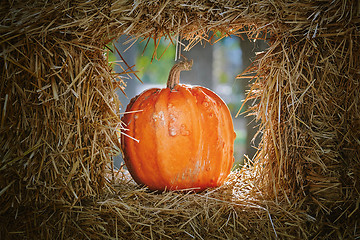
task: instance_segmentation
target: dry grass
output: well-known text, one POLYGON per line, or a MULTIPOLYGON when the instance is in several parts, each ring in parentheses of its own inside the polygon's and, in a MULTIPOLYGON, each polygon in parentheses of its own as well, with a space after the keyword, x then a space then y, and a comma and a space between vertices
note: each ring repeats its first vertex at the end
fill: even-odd
POLYGON ((94 1, 33 1, 8 1, 0 6, 0 63, 1 67, 0 102, 1 115, 0 128, 0 204, 0 238, 81 238, 96 239, 107 238, 164 239, 168 238, 229 239, 272 239, 277 237, 287 239, 327 238, 350 239, 359 238, 360 170, 360 69, 360 5, 358 1, 308 1, 294 2, 261 0, 239 3, 232 1, 94 1), (156 44, 163 35, 176 44, 179 36, 188 40, 189 44, 180 48, 187 50, 203 41, 214 43, 220 38, 232 35, 247 36, 252 39, 267 39, 270 47, 258 56, 251 67, 240 78, 251 75, 251 88, 246 100, 251 106, 249 111, 260 123, 262 138, 256 159, 238 172, 234 172, 223 187, 197 194, 186 192, 153 193, 136 186, 126 176, 113 171, 111 158, 119 146, 117 134, 120 124, 119 102, 114 89, 125 88, 124 77, 133 70, 123 63, 124 73, 118 76, 112 72, 104 55, 106 51, 105 45, 123 34, 128 34, 130 46, 133 41, 152 39, 156 44), (211 34, 218 31, 222 33, 221 37, 211 34))

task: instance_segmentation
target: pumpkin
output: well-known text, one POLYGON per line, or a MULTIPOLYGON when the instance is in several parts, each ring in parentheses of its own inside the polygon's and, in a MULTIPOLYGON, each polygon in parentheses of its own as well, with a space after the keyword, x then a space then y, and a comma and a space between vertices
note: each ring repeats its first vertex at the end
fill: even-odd
POLYGON ((186 60, 175 64, 170 72, 166 88, 160 89, 154 88, 146 90, 131 100, 122 119, 126 126, 121 135, 121 145, 124 161, 132 177, 138 184, 145 185, 152 190, 171 190, 192 189, 197 192, 210 187, 220 186, 226 179, 234 163, 233 150, 235 136, 232 119, 228 107, 220 97, 210 90, 204 87, 179 84, 180 71, 190 70, 193 62, 186 60))

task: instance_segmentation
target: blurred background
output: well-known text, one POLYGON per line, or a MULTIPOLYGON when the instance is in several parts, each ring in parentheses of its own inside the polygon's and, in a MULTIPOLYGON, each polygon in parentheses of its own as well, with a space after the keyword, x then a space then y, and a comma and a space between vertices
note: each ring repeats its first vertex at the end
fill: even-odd
MULTIPOLYGON (((189 59, 193 59, 194 63, 191 71, 187 72, 182 72, 180 78, 181 83, 195 85, 200 85, 209 88, 220 96, 225 102, 229 108, 233 117, 234 129, 237 135, 234 145, 234 156, 235 158, 234 169, 242 166, 246 154, 250 159, 253 159, 260 136, 252 141, 257 130, 256 127, 257 124, 251 116, 246 118, 244 113, 235 118, 245 98, 246 91, 249 89, 249 79, 236 79, 236 76, 244 71, 251 63, 255 58, 256 52, 263 51, 267 46, 264 41, 253 41, 246 38, 242 40, 238 37, 233 36, 224 38, 214 44, 205 43, 196 45, 188 51, 181 51, 182 55, 189 59)), ((131 40, 127 36, 123 36, 114 43, 108 46, 112 50, 108 54, 109 63, 113 66, 115 73, 123 72, 127 67, 122 61, 122 59, 114 48, 118 50, 129 66, 135 65, 134 70, 143 83, 142 83, 132 74, 122 76, 127 85, 125 92, 127 97, 119 90, 117 94, 123 106, 121 107, 120 112, 125 112, 127 105, 133 97, 137 95, 146 89, 153 88, 164 88, 171 68, 175 62, 176 47, 168 39, 161 39, 158 45, 156 55, 154 55, 154 40, 136 41, 133 45, 131 40), (113 62, 117 64, 111 64, 113 62)), ((119 168, 123 162, 120 151, 118 155, 114 157, 114 167, 119 168)), ((247 108, 246 104, 241 111, 243 113, 247 108)), ((188 42, 182 41, 186 47, 188 42)))

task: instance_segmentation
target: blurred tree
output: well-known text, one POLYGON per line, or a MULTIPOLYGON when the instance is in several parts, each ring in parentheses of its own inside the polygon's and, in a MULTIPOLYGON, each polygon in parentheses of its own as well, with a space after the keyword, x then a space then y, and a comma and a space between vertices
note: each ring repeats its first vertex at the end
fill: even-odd
POLYGON ((165 87, 169 72, 175 61, 175 46, 167 39, 161 38, 160 42, 156 44, 158 45, 156 50, 158 51, 154 52, 155 48, 155 43, 151 39, 149 42, 146 40, 140 42, 135 46, 139 54, 136 57, 136 68, 138 72, 138 75, 144 83, 164 84, 165 87))
MULTIPOLYGON (((194 85, 200 85, 208 88, 213 89, 214 82, 213 75, 213 45, 207 44, 201 44, 199 43, 193 47, 188 51, 183 51, 182 53, 185 57, 194 61, 193 66, 191 71, 186 72, 182 72, 180 78, 182 83, 194 85)), ((185 40, 184 43, 186 45, 188 44, 185 40)))

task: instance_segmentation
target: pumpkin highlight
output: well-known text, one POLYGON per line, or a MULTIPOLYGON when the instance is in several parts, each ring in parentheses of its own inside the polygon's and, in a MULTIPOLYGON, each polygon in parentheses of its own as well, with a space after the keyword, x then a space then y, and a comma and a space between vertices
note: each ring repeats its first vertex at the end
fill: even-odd
POLYGON ((170 72, 166 89, 150 89, 133 98, 130 102, 122 119, 126 126, 126 130, 122 130, 124 134, 121 134, 121 145, 125 163, 132 177, 138 184, 147 186, 152 190, 171 190, 192 189, 196 191, 200 191, 210 187, 220 186, 226 179, 234 163, 233 148, 235 137, 232 120, 229 109, 220 97, 210 90, 204 87, 178 84, 181 70, 190 70, 193 61, 184 61, 174 65, 170 72), (137 138, 138 142, 131 138, 137 138))

